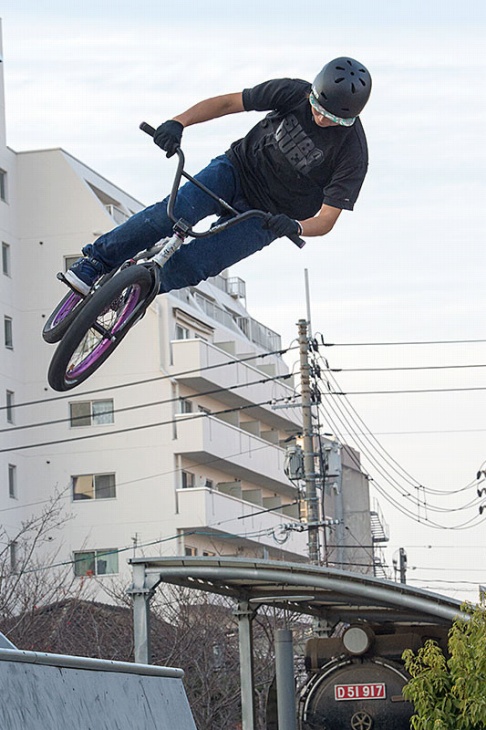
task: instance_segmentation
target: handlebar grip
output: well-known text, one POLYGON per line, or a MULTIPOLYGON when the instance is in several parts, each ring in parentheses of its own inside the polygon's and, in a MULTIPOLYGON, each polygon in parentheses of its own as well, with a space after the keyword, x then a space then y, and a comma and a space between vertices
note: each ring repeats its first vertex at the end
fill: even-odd
POLYGON ((146 122, 141 122, 139 126, 139 128, 150 136, 153 137, 155 133, 156 129, 146 122))
POLYGON ((306 241, 305 241, 301 238, 300 238, 298 234, 294 234, 288 237, 297 247, 301 249, 306 245, 306 241))

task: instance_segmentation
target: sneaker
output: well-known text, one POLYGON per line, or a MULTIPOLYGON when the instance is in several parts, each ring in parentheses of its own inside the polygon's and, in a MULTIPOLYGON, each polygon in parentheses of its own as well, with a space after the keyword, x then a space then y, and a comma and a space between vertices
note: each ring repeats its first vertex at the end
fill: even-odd
POLYGON ((94 283, 103 273, 101 263, 92 258, 82 257, 74 262, 72 266, 65 272, 64 277, 65 279, 73 289, 84 295, 88 294, 94 283))

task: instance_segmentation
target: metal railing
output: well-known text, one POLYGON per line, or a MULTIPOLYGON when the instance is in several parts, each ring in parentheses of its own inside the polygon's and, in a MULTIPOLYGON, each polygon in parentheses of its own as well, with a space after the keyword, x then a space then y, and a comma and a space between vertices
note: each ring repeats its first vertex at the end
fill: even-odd
POLYGON ((246 337, 254 343, 268 350, 275 350, 281 348, 281 339, 280 335, 269 328, 250 317, 238 317, 236 320, 239 328, 244 333, 246 337))
POLYGON ((210 317, 221 324, 231 329, 236 330, 237 328, 234 318, 228 312, 197 292, 194 292, 193 296, 198 306, 210 317))
POLYGON ((251 317, 242 317, 232 314, 196 291, 192 291, 192 297, 188 295, 188 289, 171 292, 183 301, 190 304, 193 303, 209 317, 226 327, 236 332, 240 332, 253 343, 269 351, 277 350, 281 349, 281 336, 272 330, 251 317))

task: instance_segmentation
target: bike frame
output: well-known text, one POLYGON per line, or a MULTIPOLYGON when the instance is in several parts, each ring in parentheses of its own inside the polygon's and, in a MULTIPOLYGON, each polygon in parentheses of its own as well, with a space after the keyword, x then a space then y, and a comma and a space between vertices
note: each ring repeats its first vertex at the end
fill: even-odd
MULTIPOLYGON (((178 163, 167 206, 168 217, 173 224, 173 234, 125 261, 116 269, 102 276, 86 296, 69 294, 64 298, 50 316, 43 331, 44 340, 51 343, 60 342, 51 362, 48 375, 49 384, 56 390, 65 391, 81 383, 100 367, 127 334, 131 327, 143 317, 148 307, 160 291, 160 271, 189 237, 193 239, 208 237, 219 233, 252 217, 269 220, 271 214, 256 209, 240 212, 214 193, 198 180, 184 171, 184 155, 181 149, 177 148, 178 163), (203 231, 194 231, 186 220, 176 218, 174 208, 182 177, 188 180, 218 203, 219 207, 231 216, 203 231)), ((141 128, 153 137, 155 129, 143 122, 141 128)), ((289 238, 301 248, 306 243, 296 235, 289 238)), ((61 273, 57 277, 68 283, 61 273)))

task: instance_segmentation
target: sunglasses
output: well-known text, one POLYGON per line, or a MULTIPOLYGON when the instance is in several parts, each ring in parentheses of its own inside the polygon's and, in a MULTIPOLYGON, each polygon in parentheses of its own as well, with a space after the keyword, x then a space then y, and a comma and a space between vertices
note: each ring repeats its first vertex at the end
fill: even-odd
POLYGON ((312 107, 321 115, 342 126, 349 127, 353 125, 357 117, 346 118, 342 118, 334 115, 323 108, 319 103, 313 91, 309 95, 309 101, 312 107))

